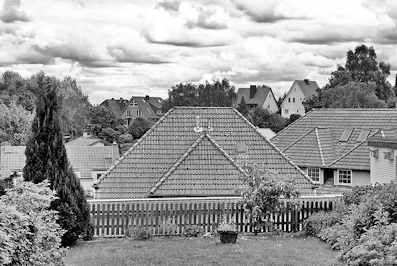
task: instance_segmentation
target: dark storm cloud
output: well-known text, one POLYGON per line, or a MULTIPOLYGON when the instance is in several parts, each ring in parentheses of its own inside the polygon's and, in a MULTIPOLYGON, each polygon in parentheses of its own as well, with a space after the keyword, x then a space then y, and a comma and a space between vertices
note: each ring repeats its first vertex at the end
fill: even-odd
POLYGON ((0 13, 0 20, 4 22, 5 23, 13 23, 19 21, 26 22, 30 20, 24 11, 22 11, 20 6, 21 4, 20 0, 4 0, 3 8, 0 13))
POLYGON ((167 60, 156 55, 153 55, 147 52, 143 53, 142 51, 136 51, 122 47, 107 47, 108 51, 111 56, 117 61, 123 63, 133 63, 154 64, 162 64, 169 63, 172 61, 167 60))

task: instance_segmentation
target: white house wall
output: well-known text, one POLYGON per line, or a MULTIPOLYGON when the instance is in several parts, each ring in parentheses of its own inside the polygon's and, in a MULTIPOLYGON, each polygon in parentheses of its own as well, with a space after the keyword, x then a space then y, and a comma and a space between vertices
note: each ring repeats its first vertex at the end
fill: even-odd
POLYGON ((392 150, 385 148, 378 148, 378 158, 370 157, 371 172, 370 176, 370 180, 372 184, 379 183, 388 183, 392 181, 397 181, 397 172, 396 174, 397 168, 397 149, 394 152, 393 160, 385 159, 383 154, 392 150))
POLYGON ((289 118, 291 114, 298 114, 302 116, 305 115, 305 111, 304 107, 302 103, 304 100, 304 95, 300 88, 295 81, 289 92, 286 96, 281 106, 281 113, 282 117, 289 118), (295 99, 295 102, 293 102, 293 99, 295 99))
POLYGON ((267 110, 271 113, 276 113, 278 111, 278 107, 273 95, 272 96, 272 92, 269 92, 266 98, 262 107, 267 110))

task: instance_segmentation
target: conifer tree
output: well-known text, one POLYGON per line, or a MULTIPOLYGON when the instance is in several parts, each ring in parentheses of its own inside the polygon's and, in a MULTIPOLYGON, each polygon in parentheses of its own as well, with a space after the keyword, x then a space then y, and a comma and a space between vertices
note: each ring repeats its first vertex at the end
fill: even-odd
POLYGON ((32 124, 32 132, 25 151, 26 159, 26 164, 23 170, 24 180, 39 183, 48 178, 51 190, 55 190, 58 198, 51 203, 51 208, 59 212, 59 217, 58 222, 66 232, 62 238, 62 244, 65 246, 73 245, 79 237, 89 231, 89 209, 79 180, 73 172, 69 163, 63 141, 59 119, 59 108, 57 95, 58 83, 55 79, 48 77, 44 73, 40 73, 36 80, 36 84, 33 84, 40 93, 37 99, 36 108, 36 114, 32 124))

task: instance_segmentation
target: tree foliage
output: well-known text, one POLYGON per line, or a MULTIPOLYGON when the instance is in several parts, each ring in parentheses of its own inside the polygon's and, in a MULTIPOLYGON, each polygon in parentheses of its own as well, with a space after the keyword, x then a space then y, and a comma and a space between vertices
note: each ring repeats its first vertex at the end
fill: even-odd
POLYGON ((66 231, 62 238, 62 244, 66 246, 74 244, 78 237, 88 231, 89 226, 89 209, 79 180, 74 174, 68 160, 59 123, 59 109, 57 91, 59 84, 56 80, 42 74, 37 77, 37 88, 41 93, 37 100, 36 109, 36 115, 32 124, 32 134, 27 144, 25 152, 26 158, 26 164, 23 170, 23 175, 25 180, 39 183, 48 178, 51 190, 56 191, 57 197, 51 204, 51 209, 55 210, 59 212, 59 217, 58 222, 66 231))
POLYGON ((305 104, 306 109, 328 107, 373 108, 371 107, 393 106, 395 99, 395 93, 391 85, 386 79, 390 74, 390 64, 383 62, 378 62, 376 53, 374 48, 361 45, 356 47, 354 51, 350 50, 347 53, 345 66, 340 66, 332 73, 328 83, 322 90, 320 90, 318 95, 311 98, 305 104))
POLYGON ((12 145, 25 145, 25 141, 26 141, 30 131, 31 123, 33 119, 33 114, 25 109, 20 105, 17 105, 14 101, 7 105, 1 102, 0 103, 0 142, 8 142, 12 145))
POLYGON ((284 210, 284 206, 281 201, 281 198, 290 199, 294 199, 298 197, 299 193, 295 188, 293 180, 281 181, 283 180, 279 175, 268 170, 262 170, 255 167, 246 167, 246 171, 248 175, 244 183, 244 188, 242 192, 242 199, 243 207, 247 216, 252 222, 256 230, 267 223, 272 223, 271 217, 271 213, 275 213, 284 210))
POLYGON ((168 93, 168 99, 164 101, 162 108, 164 112, 168 111, 170 109, 174 106, 222 106, 220 107, 232 106, 234 100, 236 96, 235 89, 229 82, 226 78, 220 81, 208 82, 204 84, 195 85, 190 83, 181 83, 173 87, 168 93))
POLYGON ((143 118, 138 117, 132 122, 128 129, 129 133, 134 137, 132 138, 138 139, 143 135, 152 127, 154 123, 143 118))
POLYGON ((47 181, 36 185, 30 182, 23 182, 18 178, 14 187, 9 189, 6 194, 0 197, 0 264, 5 266, 12 265, 62 265, 62 259, 63 251, 60 247, 61 243, 61 237, 64 232, 56 222, 57 218, 57 212, 49 209, 51 202, 55 197, 54 193, 48 187, 47 181))

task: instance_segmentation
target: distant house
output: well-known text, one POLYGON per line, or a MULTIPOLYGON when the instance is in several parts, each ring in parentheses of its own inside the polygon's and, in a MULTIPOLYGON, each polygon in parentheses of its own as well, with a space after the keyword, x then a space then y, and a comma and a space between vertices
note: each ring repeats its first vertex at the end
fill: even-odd
POLYGON ((83 135, 66 143, 67 146, 108 146, 112 145, 112 144, 104 140, 92 135, 87 134, 89 133, 84 132, 83 135))
MULTIPOLYGON (((345 187, 359 185, 367 185, 371 183, 371 179, 370 148, 367 141, 369 137, 379 136, 383 135, 389 138, 389 132, 393 132, 393 128, 397 128, 397 109, 320 109, 313 110, 284 129, 271 139, 274 144, 314 180, 314 181, 327 187, 341 186, 345 187)), ((372 146, 376 142, 369 142, 372 146)))
POLYGON ((370 149, 370 180, 371 184, 382 183, 397 182, 397 130, 388 136, 390 137, 385 136, 385 132, 381 132, 380 136, 368 138, 368 145, 370 149))
POLYGON ((305 109, 302 103, 306 100, 310 98, 317 93, 318 85, 316 81, 311 81, 307 79, 302 80, 295 80, 286 95, 281 105, 281 113, 282 117, 289 118, 291 114, 298 114, 302 116, 305 115, 305 109))
POLYGON ((105 107, 112 111, 115 114, 116 118, 122 119, 127 126, 132 123, 133 120, 139 117, 149 120, 153 121, 157 121, 161 117, 162 113, 162 107, 163 99, 159 97, 151 97, 147 95, 143 97, 139 96, 132 96, 130 100, 121 99, 109 99, 104 101, 100 105, 105 107))
MULTIPOLYGON (((88 196, 92 196, 93 191, 92 188, 93 183, 113 164, 113 162, 119 158, 119 151, 117 145, 105 146, 97 146, 69 145, 65 145, 68 158, 75 174, 79 178, 82 185, 88 196)), ((25 155, 25 146, 10 146, 4 145, 0 147, 0 179, 4 179, 14 173, 21 175, 24 167, 26 158, 25 155)))
POLYGON ((270 113, 274 113, 278 111, 277 101, 276 100, 272 90, 270 87, 264 85, 262 86, 251 85, 249 88, 239 88, 237 92, 237 99, 235 104, 236 108, 244 100, 250 110, 260 107, 265 109, 269 111, 270 113))
POLYGON ((257 131, 263 136, 267 139, 269 140, 277 134, 274 131, 269 128, 257 128, 257 131))
POLYGON ((228 107, 174 107, 163 116, 154 126, 104 174, 96 184, 95 198, 102 199, 120 199, 154 197, 227 196, 234 196, 239 195, 239 189, 243 185, 245 173, 241 167, 246 163, 254 164, 263 169, 270 169, 278 173, 281 179, 293 179, 298 189, 304 194, 312 193, 313 184, 309 177, 305 174, 257 131, 255 127, 236 110, 228 107))

